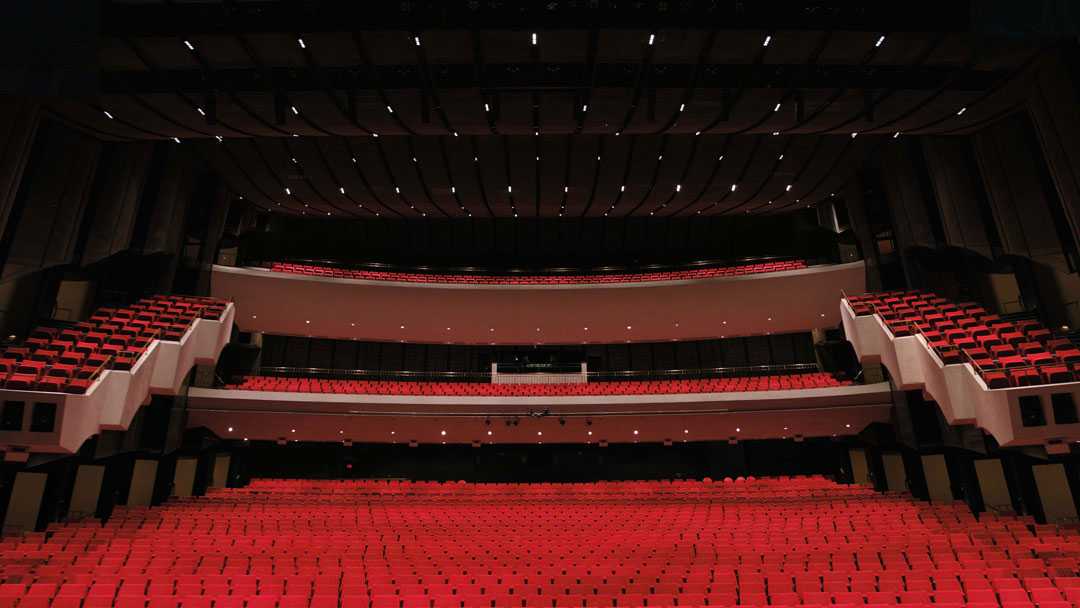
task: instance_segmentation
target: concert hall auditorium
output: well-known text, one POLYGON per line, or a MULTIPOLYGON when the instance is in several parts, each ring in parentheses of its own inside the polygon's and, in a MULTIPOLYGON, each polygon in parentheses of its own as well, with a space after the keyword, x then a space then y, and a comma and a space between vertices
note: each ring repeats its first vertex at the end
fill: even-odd
POLYGON ((4 51, 0 100, 0 608, 1080 608, 1080 3, 1070 0, 11 0, 0 4, 4 51))

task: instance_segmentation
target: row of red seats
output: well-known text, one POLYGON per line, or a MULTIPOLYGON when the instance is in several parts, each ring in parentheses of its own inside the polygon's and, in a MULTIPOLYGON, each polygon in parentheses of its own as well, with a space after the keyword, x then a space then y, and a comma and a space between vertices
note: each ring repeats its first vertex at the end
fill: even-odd
POLYGON ((228 304, 220 299, 190 296, 151 296, 126 307, 100 307, 86 320, 68 328, 42 326, 35 329, 21 345, 6 348, 0 356, 0 381, 5 389, 62 392, 74 394, 85 393, 102 372, 108 369, 131 370, 154 340, 179 341, 198 318, 219 320, 228 304))
POLYGON ((174 500, 158 508, 118 508, 106 523, 76 522, 0 542, 0 606, 83 608, 118 606, 129 608, 371 608, 653 606, 811 606, 1071 608, 1080 600, 1078 531, 1075 526, 1035 525, 1030 519, 982 513, 977 520, 964 504, 933 505, 810 476, 802 478, 576 484, 487 484, 356 481, 256 480, 247 488, 211 491, 206 497, 174 500))
POLYGON ((786 375, 670 380, 608 381, 569 384, 499 384, 472 382, 384 381, 380 380, 335 380, 263 376, 245 376, 240 382, 226 385, 226 389, 241 390, 307 393, 458 396, 539 396, 618 395, 667 394, 764 391, 769 390, 796 390, 845 386, 851 382, 838 380, 828 373, 815 372, 786 375))
POLYGON ((953 303, 930 292, 916 291, 903 291, 847 297, 848 301, 856 315, 877 314, 895 337, 921 334, 943 364, 971 363, 990 389, 1074 381, 1080 368, 1080 351, 1067 339, 1056 336, 1039 322, 1033 320, 1009 321, 988 312, 980 305, 971 302, 953 303))
POLYGON ((445 274, 343 269, 316 265, 275 262, 270 265, 271 271, 326 277, 386 281, 429 283, 531 285, 564 284, 628 283, 639 282, 700 279, 738 276, 801 269, 807 267, 804 260, 792 260, 738 265, 732 266, 666 271, 580 275, 495 275, 445 274))

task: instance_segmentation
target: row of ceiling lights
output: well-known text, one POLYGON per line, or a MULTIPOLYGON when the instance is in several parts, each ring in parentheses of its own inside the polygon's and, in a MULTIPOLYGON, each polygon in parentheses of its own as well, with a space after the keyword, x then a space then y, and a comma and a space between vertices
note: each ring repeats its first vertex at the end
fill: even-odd
MULTIPOLYGON (((512 196, 512 186, 508 185, 507 189, 511 196, 511 205, 514 218, 519 216, 516 208, 516 204, 512 196)), ((874 46, 879 48, 885 43, 886 35, 880 35, 874 46)), ((195 47, 190 41, 186 39, 182 41, 189 51, 195 52, 195 47)), ((531 42, 534 46, 538 44, 539 38, 537 33, 533 32, 531 35, 531 42)), ((767 48, 772 41, 772 35, 767 35, 763 41, 763 46, 767 48)), ((302 37, 297 37, 298 46, 302 49, 307 49, 306 44, 302 37)), ((655 43, 655 33, 650 33, 648 40, 648 45, 651 46, 655 43)), ((295 105, 291 105, 290 108, 294 115, 299 115, 300 111, 295 105)), ((107 110, 103 110, 106 117, 111 120, 115 119, 114 115, 107 110)), ((961 107, 955 115, 962 116, 966 111, 968 107, 961 107)), ((458 203, 460 207, 468 216, 472 215, 459 200, 458 203)), ((421 46, 421 42, 419 36, 414 36, 413 41, 416 46, 421 46)), ((565 211, 565 198, 560 208, 559 215, 562 216, 565 211)), ((782 106, 782 102, 778 102, 774 107, 774 112, 778 112, 782 106)), ((681 114, 686 108, 686 103, 681 103, 678 110, 681 114)), ((485 102, 484 106, 485 112, 490 113, 491 109, 489 104, 485 102)), ((388 104, 386 108, 389 114, 395 113, 392 106, 388 104)), ((201 115, 206 116, 205 111, 200 107, 195 108, 201 115)), ((789 193, 794 185, 788 184, 784 190, 789 193)), ((582 112, 587 112, 589 104, 585 103, 582 107, 582 112)), ((898 138, 902 133, 898 131, 893 134, 893 138, 898 138)), ((179 144, 182 141, 177 137, 172 137, 173 141, 179 144)), ((614 208, 614 204, 604 214, 606 217, 614 208)), ((408 203, 411 210, 418 211, 412 203, 408 203)), ((854 138, 858 136, 859 132, 851 132, 851 137, 854 138)), ((224 141, 221 135, 214 136, 220 142, 224 141)), ((737 184, 732 184, 731 191, 734 192, 737 188, 737 184)), ((345 194, 343 186, 339 186, 339 190, 343 195, 345 194)), ((395 185, 395 191, 400 195, 400 188, 395 185)), ((780 135, 781 131, 774 131, 772 135, 780 135)), ((426 212, 420 211, 421 216, 426 218, 426 212)), ((372 136, 378 138, 378 133, 373 131, 372 136)), ((625 191, 625 185, 620 187, 620 192, 625 191)), ((658 208, 650 212, 650 215, 654 215, 658 208)), ((539 136, 539 129, 535 129, 534 133, 539 136)), ((680 190, 682 186, 676 186, 676 191, 680 190)), ((458 137, 458 133, 454 130, 453 135, 458 137)), ((694 135, 700 135, 702 131, 698 131, 694 135)), ((478 163, 478 158, 474 156, 474 161, 478 163)), ((564 193, 568 191, 568 187, 564 187, 564 193)), ((666 203, 659 206, 661 208, 666 207, 666 203)), ((286 193, 291 195, 288 188, 286 188, 286 193)), ((720 203, 718 201, 712 204, 716 206, 720 203)), ((363 203, 357 205, 363 209, 363 203)), ((375 212, 376 217, 380 215, 379 212, 375 212)), ((703 211, 699 209, 697 212, 699 214, 703 211)), ((328 210, 327 215, 333 215, 328 210)), ((773 201, 767 202, 770 206, 773 201)), ((783 155, 779 155, 782 161, 783 155)), ((293 137, 299 136, 294 133, 293 137)), ((620 132, 614 133, 618 136, 620 132)), ((355 164, 356 160, 354 157, 353 161, 355 164)), ((279 202, 276 206, 281 206, 279 202)), ((454 190, 453 185, 450 189, 454 190)), ((308 207, 307 203, 303 206, 308 207)), ((745 210, 749 213, 750 209, 745 210)), ((537 157, 538 162, 541 159, 537 157)), ((802 201, 796 200, 797 203, 802 201)))
MULTIPOLYGON (((637 437, 641 435, 638 429, 632 429, 632 436, 637 437)), ((440 437, 445 437, 448 435, 447 431, 444 429, 440 431, 440 437)), ((494 436, 494 431, 489 429, 485 432, 487 436, 494 436)), ((227 433, 233 433, 236 429, 232 426, 228 426, 227 433)), ((850 430, 853 426, 849 423, 845 423, 845 430, 850 430)), ((587 430, 585 434, 589 437, 593 436, 593 430, 587 430)), ((734 427, 734 433, 741 433, 741 427, 734 427)), ((684 428, 683 431, 684 436, 690 434, 690 430, 684 428)), ((396 431, 391 430, 389 433, 392 437, 396 437, 396 431)), ((537 431, 537 437, 543 437, 543 431, 537 431)), ((344 435, 344 430, 339 428, 339 435, 344 435)), ((789 427, 784 425, 783 430, 789 432, 789 427)), ((560 424, 565 424, 565 419, 560 419, 560 424)), ((290 433, 295 434, 296 429, 292 428, 290 433)), ((248 442, 248 437, 244 437, 243 440, 248 442)), ((833 433, 833 437, 837 436, 837 433, 833 433)), ((785 434, 782 438, 787 438, 785 434)), ((444 440, 442 443, 445 444, 444 440)))

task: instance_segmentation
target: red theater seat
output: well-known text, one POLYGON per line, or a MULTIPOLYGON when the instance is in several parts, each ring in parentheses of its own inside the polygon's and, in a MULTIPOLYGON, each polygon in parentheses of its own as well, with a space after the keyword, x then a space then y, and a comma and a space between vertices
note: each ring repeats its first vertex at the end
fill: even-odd
POLYGON ((443 284, 493 284, 516 285, 628 283, 641 282, 681 280, 695 280, 796 270, 806 268, 807 264, 802 260, 781 261, 743 264, 730 266, 664 271, 590 274, 544 275, 505 275, 417 273, 333 268, 324 266, 275 262, 270 265, 270 270, 276 272, 361 280, 443 284))
POLYGON ((878 315, 896 337, 907 335, 909 331, 922 334, 926 344, 944 365, 970 363, 990 389, 1068 382, 1075 381, 1075 373, 1080 365, 1080 349, 1075 348, 1067 338, 1057 337, 1038 322, 1030 320, 1006 321, 997 315, 988 314, 982 307, 968 303, 954 304, 929 292, 902 291, 846 297, 846 301, 856 315, 878 315))

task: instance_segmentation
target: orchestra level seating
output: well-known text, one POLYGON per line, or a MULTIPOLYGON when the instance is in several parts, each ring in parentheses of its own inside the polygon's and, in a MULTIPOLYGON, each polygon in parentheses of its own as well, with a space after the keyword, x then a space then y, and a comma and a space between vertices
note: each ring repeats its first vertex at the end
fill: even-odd
POLYGON ((38 326, 21 345, 7 347, 0 355, 0 379, 3 389, 59 392, 84 394, 105 370, 131 370, 155 340, 180 341, 198 318, 220 320, 228 304, 223 300, 208 297, 159 295, 144 298, 129 306, 116 308, 104 307, 97 309, 88 320, 64 327, 38 326))
POLYGON ((934 505, 814 477, 795 478, 567 484, 485 484, 360 481, 258 480, 243 489, 212 490, 203 498, 175 499, 157 508, 118 508, 106 524, 90 521, 53 525, 46 531, 0 542, 0 606, 19 608, 349 608, 659 607, 772 606, 946 608, 1071 608, 1080 602, 1080 540, 1075 526, 1037 525, 1029 518, 971 513, 965 503, 934 505))
POLYGON ((365 280, 451 284, 495 284, 518 285, 569 284, 623 283, 703 279, 739 276, 801 269, 807 266, 804 260, 787 260, 743 264, 731 266, 645 272, 562 275, 499 275, 419 273, 336 268, 327 266, 273 262, 270 267, 271 271, 316 276, 365 280))
POLYGON ((664 394, 741 392, 839 387, 849 385, 849 381, 838 380, 828 373, 814 372, 801 374, 693 379, 607 381, 559 384, 497 384, 481 382, 354 380, 342 380, 264 376, 247 376, 237 383, 226 385, 225 388, 238 390, 313 393, 392 395, 481 396, 548 396, 664 394))
POLYGON ((1073 381, 1080 370, 1080 350, 1067 338, 1059 337, 1035 320, 1010 321, 988 312, 980 305, 969 302, 955 303, 929 292, 919 291, 901 291, 846 297, 855 315, 878 315, 894 337, 921 335, 929 347, 943 364, 970 363, 989 389, 1047 384, 1073 381))

